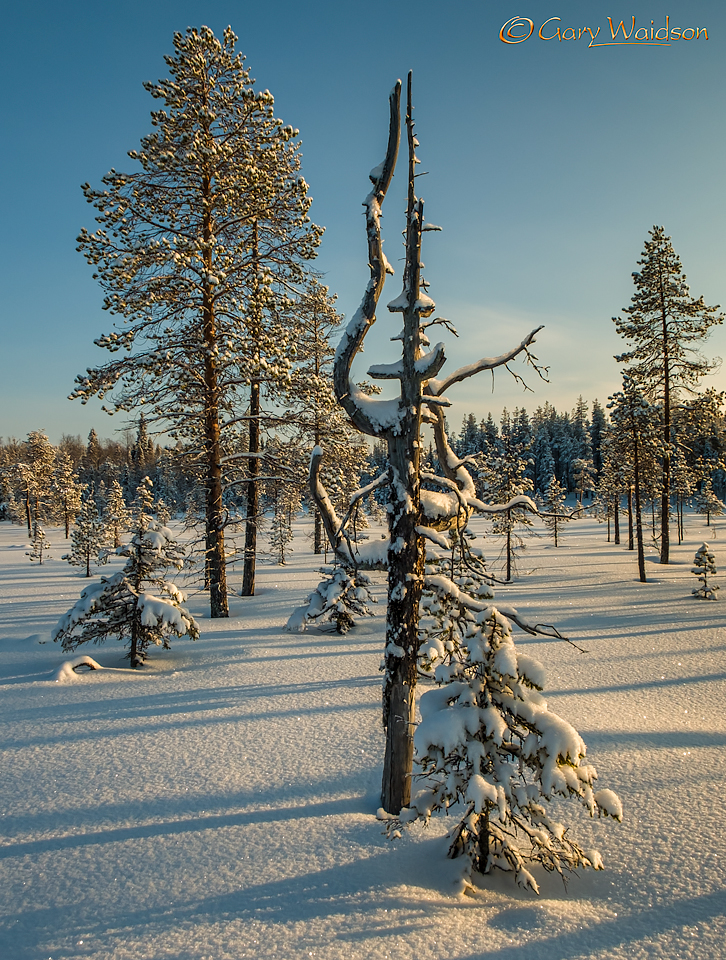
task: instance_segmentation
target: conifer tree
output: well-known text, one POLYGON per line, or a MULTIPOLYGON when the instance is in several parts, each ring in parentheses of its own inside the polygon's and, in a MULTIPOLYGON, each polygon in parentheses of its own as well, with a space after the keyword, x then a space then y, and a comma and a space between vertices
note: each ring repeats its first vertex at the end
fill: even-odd
MULTIPOLYGON (((487 458, 485 472, 491 502, 497 504, 507 504, 517 497, 521 497, 533 489, 532 481, 525 475, 531 459, 526 449, 512 437, 509 418, 506 409, 502 416, 502 431, 500 451, 497 455, 487 458)), ((516 568, 515 550, 524 546, 519 531, 532 525, 527 505, 519 507, 508 507, 504 512, 494 514, 492 518, 492 529, 494 534, 502 537, 504 541, 503 552, 505 560, 505 581, 510 581, 516 568)))
MULTIPOLYGON (((528 349, 539 330, 532 331, 517 347, 497 357, 485 357, 438 379, 446 358, 443 342, 432 346, 428 334, 436 324, 453 329, 446 319, 433 316, 435 305, 422 272, 421 249, 423 232, 440 229, 425 220, 423 200, 416 195, 417 148, 409 72, 405 124, 408 153, 405 249, 402 290, 387 306, 390 313, 401 314, 401 323, 392 339, 401 342, 401 355, 395 362, 372 364, 367 375, 375 380, 397 380, 400 386, 393 399, 372 399, 351 377, 353 362, 376 318, 386 276, 395 271, 382 250, 381 211, 397 161, 401 126, 400 81, 391 92, 389 135, 385 158, 368 173, 372 187, 364 202, 370 276, 360 306, 349 322, 336 351, 334 378, 335 396, 359 431, 386 442, 387 466, 374 485, 386 482, 388 490, 389 537, 378 543, 369 540, 368 561, 388 568, 388 603, 383 701, 386 738, 381 802, 388 813, 397 814, 409 799, 413 745, 411 733, 415 722, 419 603, 424 577, 424 539, 437 535, 434 529, 458 524, 460 510, 467 514, 479 505, 471 476, 448 442, 443 409, 449 402, 445 394, 451 386, 482 371, 504 367, 521 354, 541 373, 542 369, 528 349), (441 476, 421 469, 426 457, 420 429, 426 420, 432 427, 441 476)), ((318 474, 324 451, 317 447, 310 458, 310 487, 333 549, 343 562, 356 566, 363 551, 353 552, 318 474)), ((362 497, 372 492, 370 484, 357 493, 362 497)))
POLYGON ((77 603, 60 620, 53 631, 52 640, 61 643, 63 650, 74 650, 85 642, 100 644, 110 637, 127 641, 131 668, 139 668, 146 659, 148 647, 153 644, 169 648, 171 636, 189 636, 195 640, 199 634, 197 624, 182 604, 186 597, 176 586, 165 579, 168 569, 181 569, 185 552, 173 539, 170 531, 152 518, 150 510, 153 504, 150 481, 146 478, 139 486, 134 504, 131 542, 115 551, 128 559, 123 570, 85 589, 77 603))
POLYGON ((56 457, 52 483, 53 496, 57 514, 65 529, 65 538, 69 539, 70 527, 81 507, 84 486, 79 483, 74 471, 72 461, 66 453, 59 451, 56 457))
POLYGON ((97 344, 116 354, 116 358, 78 378, 73 396, 86 401, 93 395, 112 398, 111 410, 131 410, 143 405, 149 420, 164 424, 173 437, 188 437, 203 453, 206 491, 205 538, 212 617, 228 617, 224 536, 226 518, 222 495, 229 467, 224 462, 225 435, 230 425, 246 419, 250 426, 250 464, 258 454, 254 441, 261 380, 281 380, 289 368, 294 347, 290 330, 265 324, 276 288, 302 280, 301 262, 314 256, 322 232, 309 222, 307 186, 300 174, 296 132, 275 117, 270 92, 256 92, 241 55, 235 52, 236 35, 227 27, 220 42, 207 26, 174 35, 174 54, 165 59, 171 76, 144 86, 161 107, 152 113, 153 130, 129 156, 141 168, 132 173, 109 172, 100 191, 84 184, 85 198, 98 209, 99 231, 81 231, 79 247, 93 267, 105 294, 104 307, 124 320, 118 329, 97 339, 97 344))
POLYGON ((629 307, 623 309, 624 316, 613 318, 619 334, 632 344, 632 348, 615 358, 627 365, 627 372, 651 403, 659 403, 662 411, 661 549, 659 562, 668 564, 670 547, 669 524, 671 485, 672 431, 672 413, 679 390, 691 392, 701 378, 714 368, 698 351, 699 344, 706 339, 712 326, 724 322, 717 306, 707 306, 702 296, 697 299, 691 297, 681 263, 662 227, 654 226, 645 245, 642 259, 637 262, 642 270, 633 274, 636 290, 629 307))
POLYGON ((563 508, 565 503, 566 493, 556 477, 552 476, 548 485, 546 493, 542 500, 542 520, 551 532, 554 540, 554 546, 558 547, 558 542, 561 529, 563 525, 570 517, 563 508))
POLYGON ((38 521, 35 521, 33 525, 33 532, 30 551, 26 551, 26 555, 30 558, 31 562, 36 560, 41 565, 44 557, 48 557, 50 550, 50 545, 44 530, 38 521))
POLYGON ((697 513, 707 517, 707 526, 710 526, 710 521, 712 516, 717 517, 722 515, 725 509, 724 504, 715 494, 710 476, 706 476, 701 480, 700 487, 694 498, 694 507, 697 513))
POLYGON ((106 499, 104 518, 104 523, 109 533, 113 548, 115 549, 121 546, 121 535, 128 527, 131 515, 126 505, 122 487, 117 479, 111 482, 106 499))
POLYGON ((708 545, 704 541, 697 551, 694 558, 694 566, 691 572, 699 578, 700 586, 692 590, 692 595, 709 600, 717 600, 719 586, 708 579, 717 574, 714 554, 708 545))
POLYGON ((652 462, 655 458, 654 453, 658 445, 656 433, 657 422, 652 405, 648 403, 633 379, 624 374, 623 381, 623 390, 610 397, 611 418, 615 429, 619 432, 620 448, 627 460, 625 465, 630 474, 629 494, 629 522, 635 521, 635 541, 637 545, 638 569, 641 582, 646 582, 642 519, 643 497, 643 477, 648 461, 652 462), (632 491, 633 509, 630 509, 631 504, 630 497, 632 491))
POLYGON ((71 532, 72 548, 70 553, 63 555, 62 559, 67 560, 71 565, 85 567, 85 577, 91 578, 91 561, 100 564, 105 563, 107 558, 104 551, 108 544, 107 530, 103 520, 99 515, 97 505, 90 495, 83 501, 74 526, 71 532))
POLYGON ((607 420, 605 412, 597 399, 593 403, 592 415, 590 427, 590 436, 592 451, 592 458, 598 479, 599 479, 603 464, 602 459, 602 445, 607 426, 607 420))
POLYGON ((379 816, 388 820, 389 833, 418 820, 428 823, 433 813, 457 808, 456 825, 450 833, 449 857, 464 857, 461 888, 472 886, 472 872, 489 873, 494 867, 513 872, 518 885, 540 892, 528 866, 535 862, 562 875, 579 867, 602 868, 602 859, 597 850, 584 850, 569 835, 567 827, 553 819, 550 803, 557 798, 577 798, 592 816, 609 816, 620 822, 623 808, 612 790, 595 790, 596 770, 586 760, 586 746, 573 726, 549 710, 541 693, 546 681, 541 663, 515 649, 510 622, 495 606, 483 563, 454 548, 450 562, 433 561, 439 574, 428 576, 422 603, 420 667, 440 685, 422 695, 420 702, 422 720, 414 733, 418 769, 410 806, 393 819, 380 810, 379 816))
POLYGON ((576 492, 579 505, 582 506, 586 493, 591 492, 594 488, 596 476, 596 470, 591 459, 576 458, 571 465, 571 471, 573 486, 576 492))

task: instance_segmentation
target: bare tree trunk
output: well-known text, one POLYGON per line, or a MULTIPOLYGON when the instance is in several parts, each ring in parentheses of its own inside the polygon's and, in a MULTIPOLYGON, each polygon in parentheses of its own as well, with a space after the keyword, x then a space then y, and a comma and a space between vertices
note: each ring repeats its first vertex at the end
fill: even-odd
MULTIPOLYGON (((242 596, 253 596, 255 591, 256 551, 258 516, 259 512, 259 485, 260 463, 259 456, 249 456, 249 481, 247 487, 245 533, 244 563, 242 596)), ((260 384, 256 382, 251 385, 250 395, 249 444, 249 454, 260 454, 260 384)))
POLYGON ((511 528, 511 511, 507 509, 506 514, 507 520, 506 543, 506 576, 505 578, 507 582, 511 581, 512 565, 511 528))
POLYGON ((638 565, 640 581, 644 583, 646 579, 644 556, 643 536, 641 510, 639 464, 639 449, 637 428, 633 419, 633 431, 634 455, 633 459, 635 512, 637 548, 638 565))
POLYGON ((618 546, 621 542, 619 517, 620 507, 620 497, 619 495, 614 498, 614 543, 618 546))
MULTIPOLYGON (((224 618, 229 616, 227 596, 222 477, 222 460, 219 415, 219 390, 215 358, 217 342, 213 289, 212 284, 205 283, 203 298, 203 335, 205 347, 204 385, 205 401, 204 420, 207 475, 206 536, 205 567, 209 578, 210 600, 210 614, 212 618, 224 618)), ((211 217, 212 197, 211 179, 205 177, 202 191, 207 203, 203 224, 207 275, 212 273, 211 217)))
MULTIPOLYGON (((242 592, 242 596, 253 596, 255 592, 256 550, 259 509, 260 441, 260 382, 256 379, 251 383, 250 396, 248 445, 249 460, 246 506, 245 539, 242 592)), ((257 221, 253 225, 252 239, 254 263, 256 268, 259 258, 257 221)), ((261 319, 259 315, 260 306, 258 301, 259 283, 255 291, 253 323, 259 326, 261 319)), ((257 278, 257 268, 254 274, 257 278)))
POLYGON ((407 296, 403 316, 404 323, 400 410, 402 414, 400 431, 388 438, 389 462, 392 470, 390 540, 388 563, 388 592, 389 600, 386 632, 384 710, 386 718, 386 743, 382 789, 382 805, 388 813, 397 813, 410 803, 415 711, 415 691, 417 672, 419 603, 422 591, 425 553, 423 538, 416 532, 420 521, 420 440, 422 393, 422 378, 416 368, 416 361, 421 357, 420 260, 423 203, 414 195, 415 145, 411 95, 411 73, 408 77, 406 126, 409 146, 406 260, 403 283, 407 296))
POLYGON ((670 364, 669 335, 667 325, 667 317, 665 305, 665 297, 661 278, 662 325, 663 335, 664 403, 663 401, 664 425, 663 484, 661 502, 661 541, 660 560, 661 564, 668 564, 670 543, 669 526, 671 470, 671 455, 670 451, 671 429, 670 364))
POLYGON ((627 495, 628 513, 628 550, 635 550, 634 540, 633 517, 633 495, 632 486, 629 486, 627 495))
POLYGON ((314 515, 314 554, 318 555, 323 552, 323 528, 322 519, 318 510, 315 508, 314 515))

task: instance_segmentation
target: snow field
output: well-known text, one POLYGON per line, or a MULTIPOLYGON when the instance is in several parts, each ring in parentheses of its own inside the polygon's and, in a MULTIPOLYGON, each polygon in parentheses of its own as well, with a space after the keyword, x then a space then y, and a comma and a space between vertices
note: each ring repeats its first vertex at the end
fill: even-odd
MULTIPOLYGON (((348 634, 284 632, 285 620, 319 580, 301 524, 288 567, 260 564, 256 598, 232 597, 230 620, 209 620, 206 595, 192 595, 187 605, 202 629, 199 642, 172 639, 172 651, 151 650, 147 669, 127 671, 120 644, 79 648, 106 668, 57 684, 50 679, 69 656, 43 639, 89 581, 59 558, 65 547, 61 531, 51 528, 52 557, 40 567, 28 561, 23 529, 0 523, 0 884, 0 958, 11 960, 90 958, 97 960, 237 960, 242 957, 428 960, 577 960, 581 958, 723 958, 726 933, 724 798, 726 787, 726 636, 720 604, 694 599, 693 554, 708 532, 699 517, 688 520, 686 541, 665 569, 648 557, 648 584, 639 584, 634 554, 605 541, 605 529, 589 519, 568 523, 556 550, 548 539, 530 539, 519 561, 520 579, 496 593, 533 622, 551 622, 590 652, 582 655, 566 644, 515 636, 517 647, 545 663, 550 707, 577 728, 600 775, 597 787, 616 790, 624 804, 624 823, 590 821, 574 802, 557 812, 583 846, 598 846, 605 862, 604 872, 584 872, 565 888, 558 879, 537 873, 541 898, 519 891, 504 874, 485 878, 475 896, 451 896, 459 864, 445 859, 444 820, 388 843, 376 819, 383 749, 379 676, 384 606, 348 634)), ((484 552, 495 557, 499 547, 487 540, 484 552)), ((709 542, 720 562, 718 539, 709 542)))

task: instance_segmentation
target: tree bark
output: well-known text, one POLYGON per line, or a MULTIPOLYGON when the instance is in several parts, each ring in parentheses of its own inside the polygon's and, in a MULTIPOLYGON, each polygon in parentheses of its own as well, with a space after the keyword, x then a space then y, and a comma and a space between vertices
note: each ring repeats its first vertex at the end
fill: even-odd
POLYGON ((635 550, 634 538, 633 515, 633 493, 632 486, 629 486, 627 495, 628 513, 628 550, 635 550))
MULTIPOLYGON (((259 456, 249 456, 249 480, 247 486, 245 534, 244 563, 242 596, 254 596, 255 590, 257 526, 259 509, 259 485, 260 463, 259 456)), ((260 454, 260 386, 258 382, 253 382, 250 392, 249 431, 249 454, 260 454)))
MULTIPOLYGON (((249 456, 245 532, 242 596, 253 596, 255 592, 256 550, 259 508, 259 487, 261 440, 260 433, 260 415, 261 411, 259 378, 255 377, 252 381, 250 388, 248 447, 249 456)), ((255 278, 258 277, 259 250, 257 221, 254 221, 252 233, 252 247, 255 278)), ((261 323, 259 297, 259 280, 256 278, 252 323, 258 330, 261 323)), ((259 355, 255 359, 259 361, 259 355)))
POLYGON ((661 541, 660 560, 661 564, 668 564, 670 543, 669 526, 671 471, 671 459, 670 446, 671 434, 670 359, 669 342, 665 296, 663 289, 663 280, 661 275, 661 298, 663 345, 664 399, 664 429, 663 438, 664 446, 662 476, 661 518, 661 541))
POLYGON ((388 813, 397 814, 410 803, 417 670, 419 605, 423 583, 425 547, 416 529, 420 522, 420 440, 422 393, 422 377, 415 364, 421 355, 420 307, 421 231, 423 219, 423 203, 414 195, 415 154, 411 94, 411 73, 408 77, 406 126, 408 138, 408 191, 405 271, 403 281, 407 302, 403 314, 404 324, 400 408, 401 422, 399 431, 388 436, 389 462, 392 470, 388 588, 389 599, 386 632, 384 708, 386 723, 386 742, 382 788, 382 806, 388 813))
POLYGON ((621 543, 619 518, 620 504, 620 499, 619 495, 614 498, 614 542, 617 546, 621 543))
MULTIPOLYGON (((205 408, 204 412, 205 450, 207 469, 206 537, 205 566, 209 579, 210 601, 210 614, 212 618, 225 618, 229 616, 227 595, 222 476, 219 413, 219 390, 215 358, 217 341, 213 286, 205 281, 203 292, 203 337, 205 346, 204 387, 205 408)), ((204 176, 202 187, 206 211, 203 220, 203 232, 205 243, 205 262, 208 276, 212 274, 212 229, 211 214, 213 194, 211 178, 204 176)))

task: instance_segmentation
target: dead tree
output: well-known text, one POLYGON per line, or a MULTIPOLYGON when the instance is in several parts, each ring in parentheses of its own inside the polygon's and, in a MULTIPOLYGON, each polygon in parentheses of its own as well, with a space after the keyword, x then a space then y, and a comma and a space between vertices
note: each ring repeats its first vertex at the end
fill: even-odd
MULTIPOLYGON (((481 371, 503 366, 522 352, 541 375, 542 371, 528 349, 540 327, 506 355, 484 359, 458 370, 442 380, 435 379, 446 359, 443 342, 431 347, 425 330, 437 323, 456 333, 443 318, 432 318, 435 307, 422 276, 421 249, 422 232, 441 229, 424 222, 423 201, 415 195, 416 148, 409 73, 405 125, 408 149, 408 194, 405 239, 405 262, 402 293, 387 305, 390 312, 402 315, 403 327, 392 339, 402 343, 402 356, 396 363, 375 365, 368 370, 369 377, 400 381, 400 396, 388 401, 369 396, 352 380, 351 367, 374 321, 386 274, 394 273, 383 252, 380 224, 381 208, 394 173, 399 147, 401 119, 399 80, 391 93, 389 137, 385 160, 369 174, 373 187, 364 201, 370 277, 361 305, 349 323, 338 347, 334 369, 334 385, 337 398, 358 430, 387 442, 389 467, 383 479, 390 485, 387 560, 382 558, 376 544, 370 544, 375 553, 353 547, 345 536, 345 524, 337 517, 318 475, 323 451, 315 450, 311 463, 311 493, 319 509, 333 548, 342 561, 361 568, 388 567, 388 605, 385 652, 384 715, 386 742, 381 803, 387 812, 397 814, 410 800, 417 669, 419 604, 424 580, 425 538, 437 540, 437 531, 466 523, 472 511, 498 512, 516 503, 490 507, 476 499, 474 484, 464 464, 451 450, 444 428, 443 408, 450 405, 444 394, 449 387, 481 371), (431 424, 444 477, 420 471, 421 423, 431 424), (438 486, 439 490, 422 489, 422 481, 438 486)), ((528 497, 517 497, 531 509, 537 509, 528 497)))

